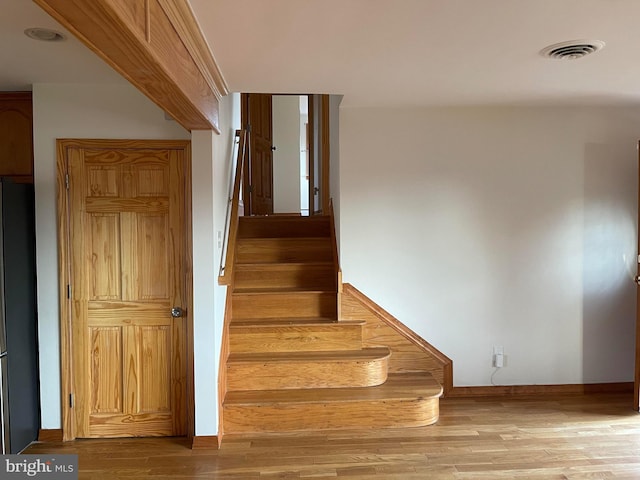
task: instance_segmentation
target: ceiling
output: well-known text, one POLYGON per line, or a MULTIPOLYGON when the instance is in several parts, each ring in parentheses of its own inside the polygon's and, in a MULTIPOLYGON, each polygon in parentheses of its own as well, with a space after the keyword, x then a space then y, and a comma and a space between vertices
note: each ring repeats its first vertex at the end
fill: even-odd
POLYGON ((0 91, 17 91, 30 90, 33 83, 125 83, 124 79, 71 35, 46 13, 35 4, 28 0, 0 0, 0 91), (24 35, 24 30, 31 27, 39 27, 50 28, 66 34, 67 40, 60 42, 45 42, 33 40, 24 35))
POLYGON ((529 105, 586 104, 640 104, 640 0, 260 0, 189 0, 231 90, 254 92, 303 92, 345 94, 343 105, 465 105, 506 104, 529 105), (551 43, 585 38, 602 40, 607 44, 603 50, 580 60, 554 60, 543 58, 539 51, 551 43))
MULTIPOLYGON (((344 94, 344 106, 422 105, 427 106, 494 105, 640 105, 640 4, 637 0, 251 0, 189 0, 231 91, 282 93, 323 93, 344 94), (551 43, 580 39, 604 40, 606 48, 579 60, 555 60, 543 58, 538 52, 551 43)), ((27 27, 46 27, 65 30, 29 0, 0 0, 0 90, 25 90, 35 83, 122 83, 126 81, 71 36, 59 43, 36 42, 22 34, 27 27)))

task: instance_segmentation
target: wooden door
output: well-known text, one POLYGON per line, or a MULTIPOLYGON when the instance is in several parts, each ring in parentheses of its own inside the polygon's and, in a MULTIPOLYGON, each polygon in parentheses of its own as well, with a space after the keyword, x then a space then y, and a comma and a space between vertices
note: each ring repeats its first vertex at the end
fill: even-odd
POLYGON ((273 213, 273 163, 272 106, 272 94, 245 94, 245 128, 249 129, 250 167, 250 215, 268 215, 273 213))
POLYGON ((96 140, 86 141, 60 140, 58 146, 68 176, 67 207, 69 242, 70 350, 70 366, 72 370, 70 415, 75 437, 165 436, 186 435, 186 315, 172 317, 172 307, 186 308, 185 287, 185 169, 189 154, 189 142, 104 141, 96 140))

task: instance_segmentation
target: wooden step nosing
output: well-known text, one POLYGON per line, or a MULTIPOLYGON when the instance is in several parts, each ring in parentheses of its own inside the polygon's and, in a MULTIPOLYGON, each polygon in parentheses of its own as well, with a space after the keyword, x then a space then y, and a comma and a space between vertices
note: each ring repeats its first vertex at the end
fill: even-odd
POLYGON ((273 329, 291 327, 299 328, 332 327, 355 327, 367 325, 365 320, 335 320, 335 319, 323 321, 311 321, 307 322, 301 319, 290 321, 284 318, 280 323, 274 322, 270 317, 262 320, 254 320, 246 321, 240 320, 236 322, 230 321, 229 328, 235 331, 245 329, 273 329))
MULTIPOLYGON (((376 398, 358 397, 354 391, 354 396, 347 398, 333 398, 329 397, 317 398, 309 398, 288 400, 284 399, 262 400, 233 400, 234 394, 244 394, 248 391, 237 390, 228 392, 223 403, 223 407, 228 407, 290 405, 338 404, 351 403, 377 403, 400 402, 426 402, 438 399, 442 397, 442 386, 439 392, 431 393, 427 395, 401 395, 401 394, 381 396, 376 398)), ((323 387, 325 388, 306 388, 305 391, 312 392, 320 390, 325 391, 335 391, 344 389, 345 387, 333 388, 323 387)), ((281 389, 283 390, 252 390, 251 393, 279 391, 285 393, 293 391, 291 390, 281 389)), ((368 387, 346 387, 352 390, 379 388, 385 384, 368 387)))
POLYGON ((369 387, 337 388, 339 389, 323 388, 292 390, 265 390, 243 391, 229 391, 224 400, 225 405, 244 405, 248 406, 298 404, 319 404, 335 402, 345 403, 364 402, 407 401, 417 401, 441 398, 444 388, 429 374, 393 374, 389 373, 385 383, 379 386, 369 387), (298 397, 291 397, 293 390, 298 397))
POLYGON ((300 288, 290 288, 286 287, 284 288, 267 288, 263 289, 247 288, 234 289, 232 293, 233 296, 260 296, 277 294, 290 295, 317 295, 338 294, 337 289, 328 290, 315 288, 305 289, 304 287, 300 288))
POLYGON ((280 268, 284 270, 294 269, 292 267, 312 267, 320 269, 320 268, 329 270, 334 267, 334 263, 331 261, 317 261, 317 260, 306 262, 298 260, 289 262, 287 261, 277 260, 279 261, 250 262, 236 262, 236 271, 250 271, 254 268, 259 271, 266 270, 276 270, 280 268))
POLYGON ((295 352, 271 352, 266 355, 263 353, 231 353, 228 358, 227 364, 247 364, 262 363, 266 364, 281 363, 290 363, 294 364, 301 363, 339 363, 352 364, 373 363, 387 360, 391 355, 391 351, 387 348, 377 348, 363 349, 361 356, 357 355, 349 356, 344 354, 354 352, 349 350, 335 351, 319 351, 295 352))
POLYGON ((275 242, 273 241, 292 243, 300 242, 317 243, 328 243, 330 236, 322 234, 324 235, 310 236, 242 236, 238 237, 238 242, 245 242, 249 243, 254 242, 275 242))

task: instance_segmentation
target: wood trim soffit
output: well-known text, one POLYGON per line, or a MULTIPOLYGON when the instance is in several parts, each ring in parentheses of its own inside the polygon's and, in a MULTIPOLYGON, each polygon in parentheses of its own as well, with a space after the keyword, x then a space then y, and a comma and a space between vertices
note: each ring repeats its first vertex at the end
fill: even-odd
POLYGON ((184 0, 159 0, 165 12, 178 33, 206 81, 218 99, 229 94, 230 90, 208 44, 192 9, 188 1, 184 0))
POLYGON ((43 9, 162 109, 188 130, 213 130, 219 133, 219 97, 226 89, 226 85, 186 1, 148 0, 142 9, 127 0, 33 0, 43 9))

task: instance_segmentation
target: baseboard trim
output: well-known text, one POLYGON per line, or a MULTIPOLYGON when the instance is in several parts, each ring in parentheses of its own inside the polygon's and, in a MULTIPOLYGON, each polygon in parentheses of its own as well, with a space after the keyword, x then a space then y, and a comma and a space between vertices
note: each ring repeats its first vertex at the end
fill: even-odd
POLYGON ((40 442, 63 442, 63 434, 62 429, 39 429, 38 440, 40 442))
POLYGON ((209 436, 194 436, 192 440, 192 444, 191 448, 195 450, 201 450, 205 449, 212 450, 217 450, 219 447, 218 436, 214 435, 209 436))
POLYGON ((629 393, 633 392, 634 384, 631 382, 620 382, 618 383, 576 384, 542 385, 520 385, 498 386, 482 386, 454 387, 447 394, 447 398, 483 397, 500 396, 554 395, 562 395, 577 394, 575 395, 602 393, 629 393))

